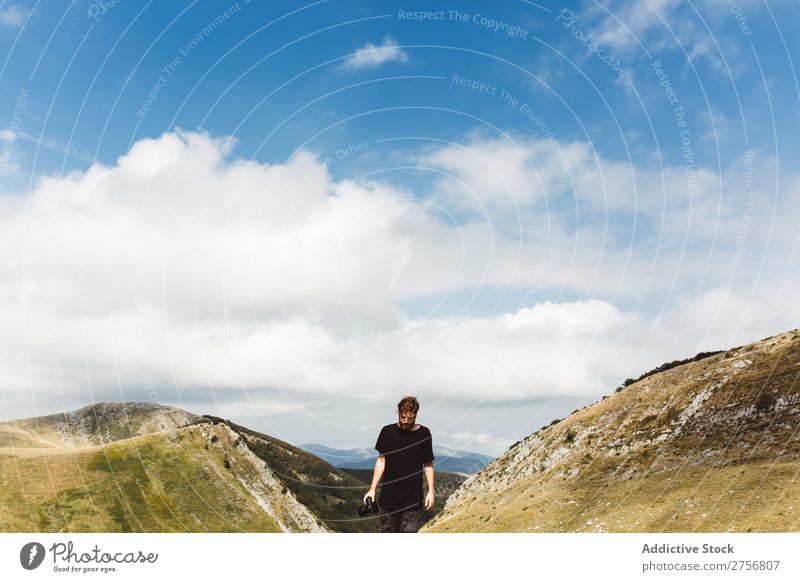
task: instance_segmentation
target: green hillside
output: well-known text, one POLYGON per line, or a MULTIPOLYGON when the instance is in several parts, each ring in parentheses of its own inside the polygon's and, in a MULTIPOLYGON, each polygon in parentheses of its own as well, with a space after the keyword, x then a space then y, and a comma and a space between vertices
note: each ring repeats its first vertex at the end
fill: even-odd
POLYGON ((49 450, 13 454, 10 449, 0 449, 0 531, 11 532, 278 532, 276 520, 265 513, 225 465, 224 453, 207 446, 199 426, 127 439, 106 445, 74 450, 49 450))
POLYGON ((149 403, 98 403, 72 412, 0 423, 0 531, 87 532, 314 532, 330 531, 286 486, 270 465, 251 451, 242 435, 229 427, 175 408, 149 403))

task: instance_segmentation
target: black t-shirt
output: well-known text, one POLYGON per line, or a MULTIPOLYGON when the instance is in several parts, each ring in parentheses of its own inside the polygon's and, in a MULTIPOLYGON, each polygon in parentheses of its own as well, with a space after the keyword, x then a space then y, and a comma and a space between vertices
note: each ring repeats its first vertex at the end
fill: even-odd
POLYGON ((387 510, 416 509, 422 501, 423 481, 423 463, 434 461, 431 430, 421 424, 417 430, 403 430, 395 423, 383 427, 377 440, 375 447, 381 455, 385 455, 385 465, 378 502, 381 508, 387 510))

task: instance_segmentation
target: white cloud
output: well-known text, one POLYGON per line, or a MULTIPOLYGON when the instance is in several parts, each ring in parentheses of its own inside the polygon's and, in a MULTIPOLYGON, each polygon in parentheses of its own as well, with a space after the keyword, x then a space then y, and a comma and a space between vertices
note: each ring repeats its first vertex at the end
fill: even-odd
MULTIPOLYGON (((213 394, 223 409, 268 414, 288 413, 309 403, 350 397, 370 402, 413 392, 428 402, 452 398, 476 403, 560 395, 596 394, 652 365, 740 339, 758 339, 794 322, 788 302, 792 257, 777 250, 788 248, 797 229, 796 182, 786 182, 787 196, 776 213, 768 197, 758 197, 741 261, 732 262, 739 215, 696 214, 696 208, 712 208, 701 197, 663 219, 671 223, 654 247, 606 240, 601 220, 570 224, 568 200, 590 213, 598 209, 598 174, 584 143, 566 144, 575 170, 565 182, 545 144, 523 140, 522 151, 533 155, 543 182, 533 194, 527 190, 534 172, 501 143, 472 141, 465 150, 427 152, 430 162, 449 169, 495 208, 483 219, 457 225, 443 220, 426 204, 386 184, 332 180, 322 162, 306 151, 277 166, 230 158, 231 141, 180 131, 138 142, 112 166, 96 164, 84 172, 41 178, 28 196, 6 197, 0 219, 0 358, 4 396, 16 401, 31 391, 38 401, 66 399, 77 406, 107 394, 141 399, 147 382, 175 388, 188 402, 213 394), (534 294, 505 312, 476 314, 468 301, 460 315, 408 313, 402 303, 424 296, 446 301, 454 291, 524 291, 527 286, 534 294), (515 191, 526 227, 523 237, 509 236, 505 188, 515 191), (550 196, 553 230, 537 229, 526 219, 539 209, 542 192, 550 196), (538 293, 541 287, 577 290, 579 298, 545 301, 538 293), (491 183, 477 168, 480 157, 493 160, 503 187, 491 183), (647 277, 653 278, 645 294, 652 311, 631 299, 647 277), (709 261, 708 230, 718 225, 713 261, 709 261), (763 320, 774 304, 786 306, 775 312, 765 330, 763 320), (706 282, 693 297, 692 287, 699 278, 706 282), (560 185, 575 182, 577 197, 560 185), (547 246, 559 250, 549 263, 547 246), (697 246, 687 252, 685 239, 697 246)), ((641 196, 655 199, 645 207, 661 221, 661 180, 648 173, 641 196)), ((624 212, 627 193, 613 192, 609 206, 624 212)), ((621 189, 626 179, 621 168, 604 173, 621 189)), ((680 179, 677 169, 667 168, 667 181, 680 179)), ((756 156, 757 171, 769 164, 756 156)), ((449 194, 433 185, 434 197, 449 194)), ((725 187, 736 194, 736 181, 725 187)))
POLYGON ((12 4, 0 9, 0 24, 15 27, 21 26, 25 21, 30 13, 29 9, 12 4))
POLYGON ((368 42, 363 46, 356 49, 344 62, 344 67, 349 70, 356 70, 373 69, 387 63, 395 61, 404 63, 408 61, 408 56, 398 45, 396 41, 392 37, 387 35, 383 39, 380 45, 375 45, 368 42))
POLYGON ((463 431, 449 436, 449 440, 452 441, 453 445, 464 450, 479 452, 493 456, 497 456, 506 451, 515 442, 511 439, 502 437, 498 437, 484 432, 476 434, 470 431, 463 431))
POLYGON ((670 19, 680 4, 680 0, 646 0, 648 1, 610 6, 609 13, 602 11, 606 14, 597 37, 598 45, 606 44, 619 48, 627 49, 637 47, 640 42, 647 47, 647 36, 653 31, 669 26, 670 19))
MULTIPOLYGON (((694 6, 675 0, 648 0, 644 2, 617 2, 608 4, 605 10, 598 8, 589 9, 589 14, 597 19, 596 40, 599 46, 605 46, 630 58, 637 53, 642 54, 642 46, 652 54, 662 54, 673 49, 682 51, 689 62, 704 59, 712 70, 726 77, 742 75, 746 70, 740 58, 740 38, 729 39, 724 33, 733 18, 727 5, 720 7, 719 3, 701 2, 694 6), (697 9, 702 9, 698 18, 697 9), (710 21, 714 27, 709 29, 710 21)), ((756 14, 757 6, 751 6, 750 14, 756 14)))
MULTIPOLYGON (((642 168, 627 161, 611 160, 603 157, 586 142, 561 143, 551 140, 515 136, 507 139, 488 140, 478 137, 469 142, 440 148, 418 158, 418 163, 441 171, 446 175, 435 182, 434 200, 448 208, 464 209, 474 216, 486 217, 499 227, 501 216, 509 219, 508 227, 518 229, 518 215, 526 219, 528 233, 550 232, 549 239, 564 243, 578 235, 589 245, 596 245, 598 240, 612 251, 623 245, 626 252, 630 250, 651 252, 647 245, 667 246, 680 242, 687 234, 692 244, 707 242, 715 232, 707 226, 717 223, 723 228, 731 228, 731 208, 719 201, 721 177, 703 168, 697 168, 690 181, 680 167, 669 166, 642 168), (632 236, 638 236, 637 250, 629 248, 632 236), (638 220, 639 232, 634 232, 638 220)), ((585 257, 594 256, 587 247, 585 257)))
MULTIPOLYGON (((495 398, 527 392, 600 389, 601 381, 588 372, 593 359, 560 369, 545 365, 558 345, 564 358, 582 351, 607 321, 620 317, 604 302, 539 305, 508 316, 411 319, 398 307, 398 300, 415 294, 447 294, 449 288, 479 285, 493 257, 487 255, 486 242, 492 234, 483 227, 462 228, 441 223, 428 208, 380 184, 333 183, 321 162, 302 152, 286 164, 273 166, 225 158, 226 141, 184 132, 139 141, 112 168, 97 164, 85 172, 42 178, 27 198, 13 198, 0 219, 0 308, 7 333, 0 338, 0 357, 6 390, 56 385, 66 393, 86 394, 86 365, 91 371, 93 385, 140 385, 143 374, 186 388, 276 387, 297 393, 345 393, 367 395, 413 387, 440 395, 480 398, 488 392, 495 398), (413 252, 403 252, 401 276, 398 275, 398 248, 413 252)), ((508 277, 513 263, 501 260, 493 277, 508 277)))

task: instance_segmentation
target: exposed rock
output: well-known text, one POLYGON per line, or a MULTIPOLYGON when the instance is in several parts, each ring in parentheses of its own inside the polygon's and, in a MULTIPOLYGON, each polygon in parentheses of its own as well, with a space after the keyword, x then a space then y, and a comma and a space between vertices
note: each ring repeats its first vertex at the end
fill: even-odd
MULTIPOLYGON (((496 502, 513 489, 512 499, 521 498, 526 487, 533 491, 556 489, 568 497, 572 488, 590 492, 596 483, 609 490, 627 481, 675 473, 678 478, 689 468, 717 468, 734 467, 766 459, 794 462, 800 461, 800 441, 797 414, 800 408, 800 369, 800 333, 790 332, 723 353, 719 353, 653 374, 582 410, 523 439, 480 472, 467 479, 449 499, 442 513, 428 525, 438 531, 450 531, 444 525, 457 522, 456 531, 465 531, 466 523, 479 524, 489 498, 499 508, 484 526, 470 526, 469 531, 482 531, 503 518, 505 504, 496 502)), ((590 516, 579 522, 564 522, 569 531, 602 531, 611 525, 590 516)), ((523 516, 532 512, 529 503, 513 509, 523 516)), ((536 499, 536 492, 523 495, 536 499)), ((613 527, 625 530, 624 524, 613 527)), ((518 531, 505 524, 507 530, 518 531)))

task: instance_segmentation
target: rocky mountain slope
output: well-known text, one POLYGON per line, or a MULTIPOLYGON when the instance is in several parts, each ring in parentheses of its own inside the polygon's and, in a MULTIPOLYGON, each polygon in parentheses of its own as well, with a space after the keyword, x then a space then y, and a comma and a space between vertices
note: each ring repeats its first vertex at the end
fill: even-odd
POLYGON ((214 417, 202 417, 171 407, 145 403, 100 403, 68 413, 0 423, 0 531, 86 532, 127 531, 248 531, 271 532, 376 531, 375 518, 361 519, 354 512, 366 488, 357 479, 286 443, 214 417))
POLYGON ((359 517, 356 512, 368 487, 356 477, 299 448, 280 440, 229 421, 207 415, 203 418, 215 423, 223 423, 240 435, 244 444, 267 465, 271 467, 286 488, 330 529, 337 532, 378 532, 378 517, 373 514, 367 517, 359 517))
POLYGON ((518 442, 486 468, 468 479, 449 499, 444 509, 428 525, 426 531, 606 531, 629 532, 693 531, 799 531, 800 520, 800 331, 792 331, 650 375, 518 442))

